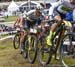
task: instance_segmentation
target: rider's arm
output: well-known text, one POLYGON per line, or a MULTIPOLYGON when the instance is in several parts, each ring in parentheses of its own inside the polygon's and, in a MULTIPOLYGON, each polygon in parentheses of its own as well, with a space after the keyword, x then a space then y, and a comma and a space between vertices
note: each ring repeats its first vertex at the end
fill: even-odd
POLYGON ((49 13, 50 19, 52 19, 53 13, 58 6, 63 4, 64 3, 60 0, 60 1, 52 3, 50 8, 49 9, 49 13))
POLYGON ((28 16, 32 15, 35 11, 36 10, 31 10, 27 12, 26 15, 28 16))
POLYGON ((14 25, 15 26, 18 22, 19 24, 20 18, 18 17, 15 22, 14 25))

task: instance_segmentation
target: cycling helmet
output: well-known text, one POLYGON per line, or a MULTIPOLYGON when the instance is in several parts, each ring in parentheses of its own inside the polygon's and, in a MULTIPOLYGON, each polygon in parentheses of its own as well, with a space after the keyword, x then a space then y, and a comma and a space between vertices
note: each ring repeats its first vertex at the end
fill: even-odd
POLYGON ((40 4, 36 6, 37 11, 38 10, 42 10, 43 8, 40 4))

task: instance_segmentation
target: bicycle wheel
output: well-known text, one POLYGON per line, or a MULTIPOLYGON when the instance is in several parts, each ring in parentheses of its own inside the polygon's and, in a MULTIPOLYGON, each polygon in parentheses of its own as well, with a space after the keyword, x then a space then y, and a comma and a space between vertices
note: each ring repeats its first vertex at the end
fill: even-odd
POLYGON ((38 41, 36 36, 32 34, 30 36, 29 34, 28 41, 28 59, 31 64, 33 64, 35 62, 37 55, 37 47, 38 41))
POLYGON ((39 41, 38 48, 39 49, 38 56, 39 60, 42 65, 48 65, 50 61, 52 56, 49 54, 51 54, 50 51, 50 46, 49 48, 46 42, 46 39, 47 35, 43 35, 39 41))
POLYGON ((73 66, 74 67, 75 65, 75 49, 74 44, 75 46, 75 41, 72 41, 72 37, 75 37, 75 35, 70 34, 66 34, 68 35, 65 35, 62 42, 61 43, 60 50, 59 51, 60 55, 59 53, 60 57, 60 61, 63 66, 64 67, 72 67, 73 66))
POLYGON ((23 55, 24 58, 27 58, 28 56, 28 40, 25 40, 22 47, 23 51, 22 55, 23 55))
POLYGON ((20 47, 20 35, 18 34, 17 33, 14 37, 13 44, 14 48, 17 49, 20 47))

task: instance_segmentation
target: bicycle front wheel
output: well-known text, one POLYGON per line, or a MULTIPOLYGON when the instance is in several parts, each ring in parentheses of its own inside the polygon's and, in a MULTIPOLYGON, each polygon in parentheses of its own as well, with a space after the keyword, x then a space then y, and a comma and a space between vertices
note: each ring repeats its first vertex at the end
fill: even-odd
POLYGON ((60 54, 60 61, 63 66, 64 67, 72 67, 73 66, 74 67, 75 65, 75 41, 72 41, 72 37, 74 37, 75 35, 70 34, 66 34, 68 35, 65 35, 62 42, 61 43, 60 50, 59 54, 60 52, 59 56, 60 54))
POLYGON ((37 47, 38 41, 36 35, 32 34, 30 34, 28 38, 28 59, 31 64, 33 64, 35 62, 37 55, 37 47))
POLYGON ((39 49, 38 54, 39 60, 42 65, 48 65, 51 59, 52 55, 49 54, 51 54, 50 51, 50 47, 48 46, 46 41, 47 35, 43 35, 39 41, 38 48, 39 49))
POLYGON ((18 34, 17 33, 14 37, 13 44, 14 48, 17 49, 20 47, 20 35, 18 34))

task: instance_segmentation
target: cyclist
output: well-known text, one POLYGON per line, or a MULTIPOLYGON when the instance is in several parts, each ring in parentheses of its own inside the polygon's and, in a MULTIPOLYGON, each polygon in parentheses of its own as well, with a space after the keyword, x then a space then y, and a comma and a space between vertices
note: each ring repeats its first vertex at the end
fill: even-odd
MULTIPOLYGON (((32 28, 36 25, 40 25, 42 20, 43 20, 44 14, 43 16, 41 9, 42 11, 42 8, 39 4, 36 8, 36 9, 28 11, 26 15, 26 21, 24 27, 26 28, 24 29, 28 28, 26 29, 32 28)), ((27 33, 27 32, 25 29, 24 32, 22 35, 21 40, 21 44, 23 42, 25 37, 26 37, 27 33)), ((22 49, 22 51, 23 51, 23 50, 22 49)))
MULTIPOLYGON (((50 46, 52 46, 52 41, 51 40, 54 35, 56 31, 56 30, 61 23, 64 22, 61 20, 65 18, 65 14, 63 14, 67 11, 63 10, 62 9, 64 5, 67 9, 70 8, 68 9, 73 10, 75 7, 75 0, 59 0, 59 1, 52 3, 50 9, 49 7, 49 12, 50 20, 53 19, 53 15, 54 17, 54 19, 58 21, 57 22, 52 24, 50 31, 50 33, 48 37, 47 38, 47 44, 50 46), (58 12, 60 13, 54 12, 58 10, 59 10, 58 12), (60 11, 59 9, 60 7, 60 11), (63 6, 62 7, 62 5, 63 5, 63 6)), ((59 59, 58 55, 56 58, 57 59, 59 59)))
POLYGON ((17 28, 18 26, 18 28, 22 29, 25 21, 26 16, 25 15, 23 16, 22 14, 18 16, 14 24, 14 27, 17 28))
POLYGON ((14 24, 14 26, 16 29, 19 28, 21 36, 20 37, 20 42, 21 44, 23 33, 24 35, 24 31, 23 28, 25 23, 26 15, 21 15, 23 14, 19 15, 19 16, 16 20, 14 24))

